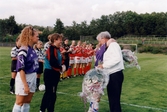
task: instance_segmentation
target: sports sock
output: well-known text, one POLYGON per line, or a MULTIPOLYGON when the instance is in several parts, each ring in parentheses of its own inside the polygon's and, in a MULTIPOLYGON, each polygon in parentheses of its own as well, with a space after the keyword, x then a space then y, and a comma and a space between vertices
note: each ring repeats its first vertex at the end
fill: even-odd
POLYGON ((85 74, 85 70, 84 72, 85 68, 86 67, 82 67, 82 74, 85 74))
POLYGON ((84 69, 84 73, 85 75, 87 71, 87 67, 85 65, 84 69))
POLYGON ((37 89, 39 87, 40 83, 40 78, 36 78, 36 83, 37 89))
POLYGON ((61 78, 63 78, 63 74, 61 72, 60 77, 61 78))
POLYGON ((64 72, 63 71, 62 76, 64 80, 65 76, 64 72))
POLYGON ((67 76, 71 76, 71 68, 70 65, 67 72, 67 76))
POLYGON ((67 78, 67 72, 66 71, 62 74, 64 74, 64 78, 67 78))
POLYGON ((82 68, 80 68, 80 75, 82 75, 82 68))
POLYGON ((11 78, 10 82, 10 86, 12 86, 13 87, 15 83, 15 79, 13 78, 11 78))
POLYGON ((21 112, 29 112, 30 108, 30 104, 28 103, 24 103, 22 107, 21 108, 21 112))
POLYGON ((21 106, 16 104, 15 102, 12 112, 21 112, 21 106))
POLYGON ((78 75, 80 75, 80 67, 78 67, 78 75))

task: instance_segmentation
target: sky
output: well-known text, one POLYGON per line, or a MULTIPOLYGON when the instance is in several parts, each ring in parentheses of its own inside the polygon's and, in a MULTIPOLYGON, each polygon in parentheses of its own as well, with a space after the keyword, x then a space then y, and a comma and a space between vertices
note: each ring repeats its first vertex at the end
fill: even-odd
POLYGON ((15 21, 19 24, 27 24, 43 26, 54 26, 54 23, 55 25, 57 19, 60 19, 64 24, 64 26, 71 26, 73 21, 80 23, 84 21, 87 21, 88 25, 92 19, 97 19, 101 17, 102 15, 106 15, 113 14, 118 11, 122 12, 123 11, 130 11, 130 10, 139 14, 143 13, 162 12, 167 12, 166 3, 167 5, 167 0, 0 0, 0 19, 5 19, 11 17, 9 16, 13 16, 15 17, 15 21))

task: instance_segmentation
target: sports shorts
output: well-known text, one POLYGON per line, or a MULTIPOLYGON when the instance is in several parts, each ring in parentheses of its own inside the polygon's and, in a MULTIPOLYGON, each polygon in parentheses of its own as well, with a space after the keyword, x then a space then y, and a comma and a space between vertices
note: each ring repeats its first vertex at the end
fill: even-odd
POLYGON ((39 63, 39 67, 37 71, 37 74, 42 74, 43 72, 43 62, 37 62, 39 63))
MULTIPOLYGON (((18 95, 26 96, 29 94, 24 93, 24 86, 20 76, 20 72, 17 72, 16 78, 15 81, 15 94, 18 95)), ((26 74, 26 80, 28 85, 30 89, 31 94, 32 93, 35 93, 36 87, 36 76, 37 78, 36 72, 34 73, 26 74)))
POLYGON ((16 68, 17 60, 12 60, 11 65, 11 72, 16 72, 16 68))
POLYGON ((74 57, 70 57, 69 65, 70 64, 74 64, 75 62, 74 57))
POLYGON ((75 56, 74 61, 75 59, 75 63, 81 63, 82 57, 75 56))

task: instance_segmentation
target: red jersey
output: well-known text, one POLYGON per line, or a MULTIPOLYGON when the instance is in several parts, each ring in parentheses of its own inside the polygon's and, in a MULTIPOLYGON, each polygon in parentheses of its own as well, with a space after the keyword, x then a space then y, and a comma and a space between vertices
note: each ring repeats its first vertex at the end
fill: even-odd
POLYGON ((89 56, 93 56, 95 51, 92 49, 88 49, 88 54, 89 56))
POLYGON ((75 48, 75 52, 76 50, 75 55, 75 56, 82 57, 82 47, 77 45, 75 48))
POLYGON ((84 48, 82 48, 82 53, 83 57, 86 57, 84 58, 88 57, 88 49, 84 48))
POLYGON ((70 57, 75 57, 75 53, 76 51, 75 46, 72 46, 71 44, 70 48, 71 52, 69 54, 70 57))

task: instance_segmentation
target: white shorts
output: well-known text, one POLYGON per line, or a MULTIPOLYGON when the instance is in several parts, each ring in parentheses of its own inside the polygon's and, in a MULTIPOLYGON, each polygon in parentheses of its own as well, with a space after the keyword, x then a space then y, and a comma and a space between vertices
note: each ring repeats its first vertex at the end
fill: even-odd
POLYGON ((86 63, 88 63, 89 59, 89 57, 86 57, 86 63))
POLYGON ((81 59, 81 63, 87 63, 87 61, 86 57, 84 57, 81 59))
POLYGON ((74 64, 75 62, 74 57, 70 57, 69 65, 70 64, 74 64))
POLYGON ((91 61, 91 57, 89 55, 88 59, 88 63, 92 62, 91 61))
POLYGON ((82 57, 75 56, 77 57, 74 58, 75 62, 76 63, 81 63, 82 57))
MULTIPOLYGON (((15 93, 16 95, 20 95, 25 96, 29 94, 24 93, 24 86, 20 76, 20 72, 17 72, 16 78, 15 81, 15 93)), ((35 93, 36 87, 36 76, 37 78, 36 71, 35 73, 27 74, 26 75, 26 80, 30 89, 31 94, 32 93, 35 93)))

